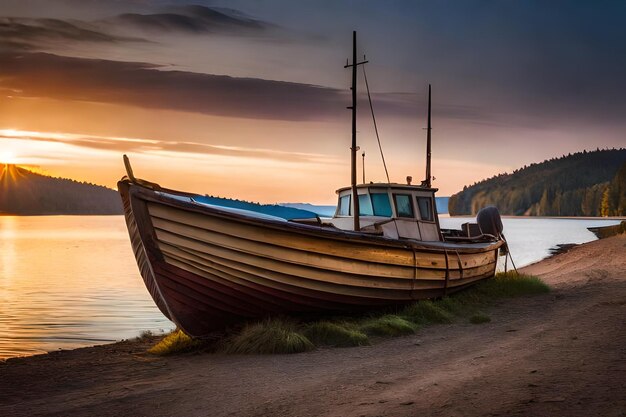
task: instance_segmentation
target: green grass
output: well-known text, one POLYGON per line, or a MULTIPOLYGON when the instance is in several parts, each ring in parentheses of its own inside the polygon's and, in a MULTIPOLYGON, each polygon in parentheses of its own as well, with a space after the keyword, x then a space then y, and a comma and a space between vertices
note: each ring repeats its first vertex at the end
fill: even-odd
POLYGON ((268 354, 297 353, 311 350, 315 347, 311 341, 304 335, 296 331, 296 325, 292 322, 279 319, 269 319, 262 322, 248 325, 242 329, 240 333, 234 335, 225 343, 222 350, 226 353, 249 354, 268 354))
POLYGON ((312 323, 305 327, 303 333, 315 346, 320 346, 350 347, 354 346, 369 345, 369 340, 367 335, 355 328, 355 326, 345 322, 320 321, 312 323))
MULTIPOLYGON (((358 317, 340 317, 312 322, 302 322, 280 319, 269 319, 248 325, 236 331, 231 331, 229 335, 221 340, 218 346, 210 349, 228 353, 251 354, 276 354, 306 352, 321 346, 350 347, 370 344, 370 337, 395 337, 414 334, 421 327, 436 324, 448 324, 459 318, 477 324, 489 322, 491 318, 481 311, 497 301, 508 298, 549 292, 550 288, 537 277, 510 272, 497 274, 493 279, 485 280, 471 288, 438 300, 423 300, 413 303, 390 314, 391 310, 358 317)), ((208 346, 205 342, 196 340, 186 335, 181 330, 176 330, 162 339, 158 344, 151 348, 148 352, 159 355, 165 355, 202 349, 207 350, 208 346)), ((142 335, 141 339, 147 339, 150 335, 142 335)))
POLYGON ((386 315, 379 317, 374 317, 367 319, 359 325, 359 330, 369 336, 390 337, 394 337, 412 334, 414 334, 417 329, 417 325, 403 318, 396 315, 386 315))
POLYGON ((463 315, 466 310, 466 306, 456 297, 445 297, 436 301, 437 305, 445 311, 449 313, 454 316, 458 316, 463 315))
POLYGON ((473 315, 469 318, 470 323, 475 324, 481 324, 489 322, 491 322, 491 318, 486 314, 482 312, 478 312, 473 315))
POLYGON ((550 292, 550 287, 537 277, 523 274, 518 274, 515 272, 509 272, 497 274, 495 278, 481 282, 474 290, 478 295, 480 300, 488 301, 492 301, 496 299, 516 297, 527 295, 532 295, 550 292))
POLYGON ((160 356, 164 356, 173 354, 189 352, 196 350, 204 345, 200 340, 194 339, 182 331, 177 329, 167 335, 154 346, 148 350, 148 353, 160 356))
POLYGON ((421 325, 444 323, 452 323, 454 317, 452 312, 447 310, 445 306, 439 301, 424 300, 412 304, 406 307, 400 314, 401 316, 414 323, 421 325))

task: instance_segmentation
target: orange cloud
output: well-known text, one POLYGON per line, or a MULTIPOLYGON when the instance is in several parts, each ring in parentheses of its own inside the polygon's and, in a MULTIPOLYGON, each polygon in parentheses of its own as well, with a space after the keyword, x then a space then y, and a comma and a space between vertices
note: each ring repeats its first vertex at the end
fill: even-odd
POLYGON ((0 139, 20 139, 49 142, 58 142, 88 148, 115 151, 119 153, 126 152, 149 153, 163 152, 176 153, 197 154, 199 158, 206 154, 249 158, 279 160, 301 163, 311 162, 338 163, 337 159, 330 155, 299 152, 291 152, 268 149, 252 148, 237 146, 214 145, 192 142, 165 141, 146 139, 74 134, 68 133, 38 132, 9 129, 0 129, 0 139))

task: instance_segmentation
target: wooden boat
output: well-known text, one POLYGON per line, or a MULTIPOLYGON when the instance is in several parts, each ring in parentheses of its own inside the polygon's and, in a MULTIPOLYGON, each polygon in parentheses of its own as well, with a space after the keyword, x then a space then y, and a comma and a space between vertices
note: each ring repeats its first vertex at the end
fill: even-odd
MULTIPOLYGON (((142 277, 157 306, 174 323, 192 336, 202 336, 235 323, 268 316, 346 312, 407 303, 420 299, 438 297, 466 287, 480 280, 494 276, 499 249, 503 244, 498 227, 488 230, 493 233, 468 236, 475 227, 466 227, 466 232, 441 230, 434 202, 435 188, 431 188, 430 161, 428 157, 426 181, 419 185, 383 183, 356 184, 356 64, 356 35, 353 37, 353 107, 352 186, 338 190, 338 206, 334 218, 322 219, 314 213, 301 210, 259 205, 192 194, 163 188, 156 184, 136 178, 125 156, 127 175, 118 183, 132 246, 142 277)), ((500 218, 491 216, 482 226, 486 229, 500 218)), ((429 105, 428 156, 430 152, 430 92, 429 105)))

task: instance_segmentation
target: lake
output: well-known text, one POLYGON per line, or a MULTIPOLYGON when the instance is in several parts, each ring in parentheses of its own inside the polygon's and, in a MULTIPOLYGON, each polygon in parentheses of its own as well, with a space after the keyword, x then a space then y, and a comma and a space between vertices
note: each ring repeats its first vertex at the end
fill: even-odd
MULTIPOLYGON (((0 216, 0 358, 41 353, 48 351, 94 345, 138 336, 144 330, 155 332, 168 331, 174 327, 156 308, 141 279, 131 250, 123 216, 36 216, 32 217, 0 216)), ((616 220, 504 218, 504 232, 509 242, 512 255, 518 267, 537 261, 549 255, 549 249, 559 243, 584 243, 596 238, 586 227, 618 224, 616 220)), ((445 228, 457 227, 470 219, 441 216, 441 225, 445 228)))
POLYGON ((0 216, 0 358, 104 343, 137 336, 143 330, 157 331, 171 329, 172 325, 156 308, 141 279, 131 250, 123 216, 42 216, 24 217, 0 216))
MULTIPOLYGON (((559 244, 566 244, 570 243, 577 244, 585 243, 596 239, 595 235, 586 228, 591 227, 598 227, 618 224, 620 220, 586 219, 562 218, 538 218, 502 217, 504 228, 503 233, 509 244, 510 252, 515 264, 518 268, 538 261, 550 255, 550 249, 559 244)), ((450 217, 442 215, 440 219, 441 228, 461 228, 461 224, 469 221, 476 222, 474 217, 450 217)), ((499 258, 503 264, 504 257, 499 258)))

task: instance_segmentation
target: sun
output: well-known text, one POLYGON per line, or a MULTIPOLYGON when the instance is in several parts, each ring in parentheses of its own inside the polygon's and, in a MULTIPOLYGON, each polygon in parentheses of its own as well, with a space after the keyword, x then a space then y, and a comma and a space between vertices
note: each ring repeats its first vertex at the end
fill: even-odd
POLYGON ((0 164, 15 164, 17 159, 16 155, 13 152, 9 151, 4 150, 0 151, 0 164))

